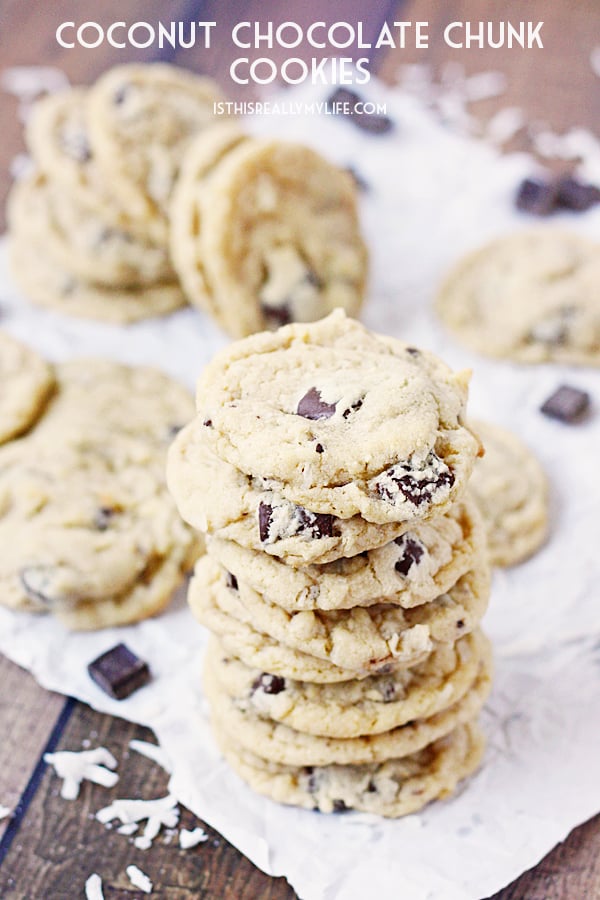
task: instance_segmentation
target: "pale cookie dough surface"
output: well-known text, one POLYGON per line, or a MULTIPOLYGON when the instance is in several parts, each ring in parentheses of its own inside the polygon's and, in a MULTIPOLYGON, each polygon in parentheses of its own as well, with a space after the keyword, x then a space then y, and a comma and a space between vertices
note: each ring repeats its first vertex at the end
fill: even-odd
POLYGON ((440 645, 419 665, 387 675, 379 675, 360 680, 327 685, 301 682, 283 678, 249 667, 232 657, 226 655, 213 643, 206 656, 206 668, 212 671, 219 685, 242 712, 248 711, 311 735, 338 738, 351 738, 390 731, 416 719, 427 718, 453 705, 464 696, 474 683, 481 669, 483 656, 491 653, 483 634, 479 632, 463 638, 454 645, 440 645))
POLYGON ((208 172, 203 172, 179 199, 178 218, 194 218, 198 232, 195 249, 184 269, 201 261, 203 285, 212 296, 212 306, 219 322, 234 338, 295 321, 313 321, 342 306, 351 316, 359 312, 365 290, 367 271, 367 250, 360 233, 355 187, 350 176, 307 147, 275 140, 249 139, 232 146, 208 172))
POLYGON ((64 431, 76 428, 83 432, 99 425, 111 429, 116 435, 125 433, 151 440, 165 452, 174 436, 193 412, 193 399, 185 387, 163 372, 146 366, 129 366, 108 360, 93 358, 82 358, 56 364, 57 388, 36 428, 35 436, 53 433, 59 438, 64 431))
POLYGON ((77 199, 77 194, 65 190, 39 173, 14 184, 9 200, 8 214, 9 226, 23 235, 29 235, 34 242, 43 245, 45 253, 55 260, 58 265, 77 278, 113 288, 136 287, 174 281, 175 277, 166 248, 138 239, 132 233, 110 225, 91 208, 83 206, 77 199))
POLYGON ((185 305, 186 300, 178 284, 162 284, 133 288, 110 288, 85 282, 65 270, 48 255, 42 241, 35 241, 19 231, 11 234, 9 242, 9 251, 11 274, 17 286, 31 302, 58 313, 118 324, 124 324, 169 313, 185 305))
POLYGON ((147 222, 149 233, 163 232, 167 236, 167 213, 170 196, 179 167, 191 139, 201 131, 223 119, 213 114, 213 104, 224 98, 214 81, 165 64, 149 65, 130 64, 114 67, 101 76, 91 89, 88 98, 90 141, 104 173, 111 181, 115 192, 138 220, 147 222))
POLYGON ((344 520, 327 515, 316 514, 287 500, 273 490, 265 490, 261 480, 251 478, 217 457, 203 442, 195 440, 196 426, 193 422, 182 429, 169 449, 167 471, 169 487, 183 518, 196 528, 252 550, 260 551, 277 558, 287 565, 296 566, 327 563, 342 557, 355 555, 390 542, 415 524, 406 522, 377 525, 357 516, 344 520), (267 516, 263 515, 264 506, 270 510, 267 516))
POLYGON ((240 602, 234 591, 219 593, 192 577, 188 591, 188 602, 195 618, 209 630, 218 636, 221 645, 229 654, 242 660, 247 666, 295 680, 323 684, 366 678, 374 673, 385 674, 423 662, 432 650, 429 640, 422 645, 417 643, 410 649, 405 645, 403 655, 391 656, 389 660, 374 669, 372 665, 362 670, 351 670, 285 645, 254 628, 246 609, 240 602))
POLYGON ((414 655, 431 650, 435 642, 452 642, 475 628, 486 609, 490 586, 489 568, 484 557, 477 561, 477 568, 461 578, 449 592, 430 602, 409 610, 383 603, 366 608, 358 607, 327 612, 306 610, 291 613, 269 602, 243 582, 233 578, 207 556, 197 565, 195 577, 200 589, 215 592, 219 607, 249 623, 254 628, 286 646, 353 671, 376 670, 396 660, 401 664, 411 665, 414 655))
POLYGON ((509 431, 487 422, 478 421, 473 423, 485 446, 485 456, 476 463, 469 485, 471 493, 482 513, 487 533, 490 559, 493 565, 508 566, 521 562, 533 554, 545 541, 548 531, 549 506, 547 478, 539 462, 531 450, 509 431))
POLYGON ((216 728, 216 736, 224 756, 237 774, 256 791, 278 802, 321 811, 325 813, 342 812, 352 809, 387 817, 398 817, 415 812, 433 800, 447 798, 453 793, 459 782, 475 771, 481 761, 484 750, 484 738, 477 724, 468 724, 457 728, 449 734, 415 753, 402 758, 357 766, 332 765, 321 767, 295 767, 269 762, 247 751, 216 728))
MULTIPOLYGON (((99 168, 97 159, 90 142, 87 119, 88 89, 75 87, 43 97, 35 104, 26 126, 25 136, 27 145, 36 165, 57 188, 62 188, 64 197, 72 197, 73 201, 89 209, 109 226, 142 236, 148 231, 147 227, 132 216, 130 211, 111 190, 112 179, 105 177, 99 168)), ((163 230, 153 238, 164 238, 163 230)))
POLYGON ((195 536, 179 518, 164 484, 162 452, 152 444, 109 431, 87 430, 85 435, 75 432, 64 435, 60 443, 32 437, 0 449, 0 578, 2 602, 9 607, 51 612, 72 629, 92 629, 138 621, 161 610, 169 601, 198 554, 195 536))
POLYGON ((189 302, 220 320, 220 311, 206 278, 201 240, 202 226, 200 199, 206 180, 212 171, 229 151, 248 138, 232 121, 207 129, 195 138, 185 154, 174 188, 169 208, 169 247, 172 260, 189 302))
POLYGON ((556 229, 539 228, 501 238, 466 257, 455 266, 440 288, 436 303, 439 316, 448 328, 469 347, 486 355, 507 358, 529 363, 554 362, 571 364, 600 365, 600 245, 576 234, 556 229))
POLYGON ((53 368, 34 351, 4 332, 0 332, 0 445, 21 434, 33 425, 42 413, 55 384, 53 368))
POLYGON ((402 757, 418 751, 427 745, 451 732, 456 727, 474 719, 479 713, 491 690, 491 659, 484 658, 480 672, 472 686, 463 697, 451 706, 426 719, 416 720, 384 733, 351 738, 336 738, 315 736, 298 731, 284 724, 265 718, 249 709, 242 711, 220 686, 210 668, 206 666, 202 682, 203 692, 209 702, 211 718, 219 730, 245 749, 273 762, 294 766, 320 766, 332 764, 362 764, 402 757))
MULTIPOLYGON (((277 332, 254 335, 223 349, 205 369, 198 383, 194 440, 207 442, 219 457, 288 499, 317 513, 348 519, 356 514, 373 523, 412 522, 445 512, 464 488, 480 448, 478 440, 463 423, 469 373, 454 373, 432 354, 410 347, 395 339, 373 334, 339 310, 317 323, 288 325, 277 332)), ((276 515, 265 512, 267 531, 277 527, 276 515)))
POLYGON ((249 550, 233 542, 211 537, 208 542, 212 557, 239 580, 244 582, 271 602, 289 611, 350 609, 355 606, 368 606, 385 601, 408 609, 432 600, 449 590, 486 552, 485 533, 481 516, 473 500, 465 498, 453 505, 447 514, 415 526, 384 546, 352 557, 344 557, 327 564, 295 568, 284 565, 269 554, 249 550))

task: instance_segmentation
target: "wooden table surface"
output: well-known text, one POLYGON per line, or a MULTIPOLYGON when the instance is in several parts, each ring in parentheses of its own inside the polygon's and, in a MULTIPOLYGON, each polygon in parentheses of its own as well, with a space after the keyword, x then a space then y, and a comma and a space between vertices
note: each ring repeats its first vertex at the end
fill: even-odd
MULTIPOLYGON (((282 900, 296 896, 284 880, 267 877, 211 830, 211 841, 186 852, 157 840, 148 853, 134 849, 127 839, 100 826, 90 815, 113 796, 153 798, 165 791, 166 777, 158 767, 134 754, 122 759, 133 736, 153 740, 148 730, 97 713, 80 703, 42 690, 27 673, 0 657, 0 802, 16 812, 0 825, 0 897, 30 900, 72 900, 83 896, 83 885, 90 872, 102 873, 106 898, 138 898, 123 872, 132 861, 153 877, 155 896, 175 900, 201 897, 222 900, 282 900), (121 762, 119 785, 111 791, 85 783, 78 800, 70 803, 58 797, 58 780, 42 761, 43 752, 56 749, 80 749, 86 740, 109 747, 121 762)), ((430 21, 430 49, 377 52, 371 67, 390 82, 404 63, 427 62, 438 72, 449 61, 460 62, 469 73, 500 68, 508 77, 508 91, 499 100, 479 102, 474 111, 485 119, 501 106, 520 105, 531 121, 542 120, 558 131, 575 124, 594 128, 600 116, 600 91, 588 57, 600 33, 600 5, 597 0, 527 0, 508 0, 495 4, 495 21, 543 20, 544 49, 453 51, 440 38, 445 23, 490 18, 492 5, 479 0, 463 0, 363 3, 354 0, 296 3, 293 8, 282 0, 243 0, 226 4, 214 0, 161 3, 156 0, 116 0, 42 3, 0 0, 0 61, 2 66, 47 64, 60 66, 74 83, 89 83, 109 65, 131 59, 157 60, 154 51, 84 50, 63 50, 54 38, 56 24, 67 20, 109 22, 121 19, 149 21, 179 19, 217 22, 217 40, 211 50, 185 50, 160 56, 214 76, 231 95, 228 71, 234 52, 226 38, 233 22, 243 20, 311 22, 315 19, 365 21, 365 34, 377 34, 382 21, 430 21)), ((576 829, 535 868, 495 896, 495 900, 587 900, 600 897, 600 816, 576 829)), ((2 202, 9 185, 8 163, 23 146, 14 100, 0 94, 0 195, 2 202)), ((184 811, 183 822, 190 828, 195 817, 184 811)), ((241 88, 239 98, 251 96, 241 88)))

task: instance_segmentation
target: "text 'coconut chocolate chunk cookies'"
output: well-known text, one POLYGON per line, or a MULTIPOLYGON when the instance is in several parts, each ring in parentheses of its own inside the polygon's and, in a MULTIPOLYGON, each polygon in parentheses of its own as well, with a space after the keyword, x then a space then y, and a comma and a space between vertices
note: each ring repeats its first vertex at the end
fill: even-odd
POLYGON ((492 652, 479 626, 490 596, 490 574, 484 524, 466 489, 481 444, 464 421, 469 374, 453 372, 431 354, 370 332, 340 311, 309 325, 293 324, 239 341, 220 353, 206 369, 198 384, 196 417, 178 434, 168 453, 168 484, 184 519, 207 534, 207 556, 198 562, 187 597, 195 617, 212 632, 203 679, 217 741, 232 768, 255 790, 278 801, 325 812, 360 810, 394 818, 416 811, 430 801, 448 796, 481 762, 484 742, 476 720, 490 690, 492 652))

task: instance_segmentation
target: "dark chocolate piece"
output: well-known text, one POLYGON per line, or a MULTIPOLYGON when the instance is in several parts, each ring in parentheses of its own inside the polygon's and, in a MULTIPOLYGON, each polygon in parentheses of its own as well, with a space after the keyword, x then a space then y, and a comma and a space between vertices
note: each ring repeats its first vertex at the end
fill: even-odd
POLYGON ((518 189, 515 201, 516 206, 519 210, 539 216, 546 216, 554 212, 557 195, 556 187, 550 183, 535 179, 527 178, 523 180, 518 189))
POLYGON ((562 385, 545 401, 541 408, 541 412, 547 416, 569 424, 579 421, 589 409, 590 403, 590 395, 585 391, 566 385, 562 385))
POLYGON ((424 554, 425 550, 424 546, 417 540, 405 534, 395 539, 395 543, 402 548, 402 554, 396 562, 394 567, 396 571, 402 575, 407 576, 410 570, 414 564, 418 564, 424 554))
POLYGON ((341 813, 346 812, 350 809, 343 800, 339 799, 333 799, 333 813, 341 813))
POLYGON ((597 186, 587 183, 583 183, 571 176, 564 176, 556 181, 556 205, 565 209, 581 212, 586 211, 596 204, 600 203, 600 190, 597 186))
POLYGON ((290 308, 285 304, 278 306, 270 306, 262 303, 260 307, 262 313, 266 320, 269 327, 275 328, 289 324, 292 320, 292 316, 290 308))
POLYGON ((315 452, 319 453, 317 454, 321 454, 324 452, 324 448, 322 444, 321 443, 317 443, 315 447, 315 452))
POLYGON ((269 531, 271 520, 273 510, 271 506, 261 501, 258 508, 259 535, 262 542, 268 541, 269 536, 269 531))
POLYGON ((305 395, 300 400, 297 407, 297 414, 307 419, 314 420, 329 418, 335 414, 336 408, 336 403, 328 404, 321 399, 321 394, 317 388, 311 387, 305 395))
POLYGON ((108 507, 100 507, 97 511, 94 517, 94 525, 98 531, 104 531, 108 528, 115 513, 115 509, 108 507))
POLYGON ((148 684, 151 679, 150 671, 147 663, 142 660, 123 643, 120 643, 104 653, 88 665, 88 672, 93 681, 108 695, 118 700, 125 699, 140 688, 148 684))
POLYGON ((346 88, 339 87, 328 98, 327 103, 330 110, 342 104, 349 106, 349 112, 343 110, 342 114, 348 116, 357 127, 364 131, 374 134, 384 134, 393 129, 394 123, 390 118, 384 115, 373 113, 358 112, 358 104, 363 103, 363 98, 357 93, 346 88))
POLYGON ((334 517, 329 514, 319 514, 305 509, 301 507, 297 507, 297 514, 300 521, 300 532, 310 532, 311 537, 318 539, 324 537, 329 537, 333 536, 333 525, 334 517))
POLYGON ((393 701, 396 697, 396 690, 395 686, 393 682, 386 682, 380 687, 380 691, 384 702, 389 702, 393 701))
POLYGON ((424 469, 413 468, 410 463, 400 464, 391 467, 375 485, 375 489, 380 497, 394 503, 397 495, 394 486, 408 500, 416 506, 431 500, 436 492, 442 487, 447 486, 452 487, 455 480, 454 474, 435 453, 431 452, 425 461, 423 465, 435 470, 432 476, 425 475, 419 478, 424 469))
POLYGON ((226 572, 226 583, 227 587, 234 590, 238 591, 238 581, 236 576, 230 572, 226 572))
POLYGON ((363 399, 359 399, 343 412, 343 419, 347 419, 353 411, 360 409, 363 404, 363 399))
POLYGON ((274 695, 281 693, 285 688, 285 679, 282 677, 268 673, 263 673, 253 682, 252 687, 253 691, 260 690, 267 694, 274 695))

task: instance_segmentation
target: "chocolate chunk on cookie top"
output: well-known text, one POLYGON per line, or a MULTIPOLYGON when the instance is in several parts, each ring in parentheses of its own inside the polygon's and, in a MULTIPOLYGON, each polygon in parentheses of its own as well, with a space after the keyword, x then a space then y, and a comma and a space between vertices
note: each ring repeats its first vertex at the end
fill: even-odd
POLYGON ((331 536, 331 516, 344 519, 357 515, 376 523, 407 521, 443 511, 463 488, 479 449, 479 442, 462 422, 467 393, 468 373, 454 373, 429 352, 416 353, 398 340, 373 334, 339 310, 319 322, 307 325, 295 324, 241 341, 219 354, 206 369, 197 389, 198 423, 210 419, 212 428, 197 427, 194 438, 210 447, 217 456, 254 480, 265 492, 272 491, 292 505, 288 510, 264 506, 258 516, 262 540, 273 540, 273 535, 310 530, 313 537, 331 536))

